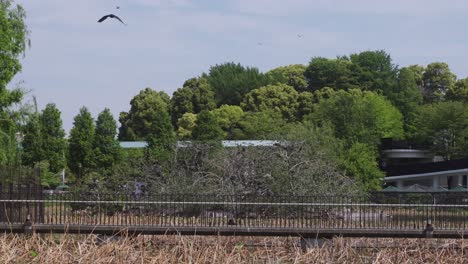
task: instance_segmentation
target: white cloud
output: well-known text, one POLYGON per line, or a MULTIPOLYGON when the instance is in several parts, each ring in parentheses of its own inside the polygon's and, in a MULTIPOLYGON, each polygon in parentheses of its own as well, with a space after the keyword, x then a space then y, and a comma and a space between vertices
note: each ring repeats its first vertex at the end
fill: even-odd
POLYGON ((127 0, 126 2, 129 4, 137 3, 138 4, 147 6, 166 7, 188 7, 192 5, 192 1, 188 0, 127 0))
POLYGON ((388 14, 419 16, 436 16, 454 14, 452 13, 464 14, 468 9, 468 3, 464 0, 453 0, 449 1, 431 0, 312 0, 229 0, 230 4, 233 9, 243 12, 254 14, 284 16, 298 14, 308 14, 312 15, 320 13, 325 14, 388 14))
POLYGON ((427 22, 440 16, 457 15, 468 11, 464 1, 404 0, 385 1, 372 0, 226 0, 227 8, 201 7, 197 1, 181 0, 16 0, 25 6, 28 15, 27 23, 32 32, 32 49, 27 52, 23 71, 15 80, 25 80, 27 88, 32 89, 42 103, 56 102, 63 112, 64 123, 67 130, 71 127, 72 119, 81 105, 88 105, 95 114, 106 106, 110 107, 116 117, 121 110, 127 110, 130 99, 142 89, 148 86, 171 93, 187 79, 208 70, 210 65, 231 61, 258 67, 265 71, 277 66, 295 63, 307 63, 312 56, 334 57, 368 49, 386 49, 398 64, 425 63, 435 60, 445 60, 459 76, 466 67, 467 56, 466 37, 460 34, 465 28, 448 19, 439 19, 441 23, 427 22), (115 21, 98 24, 96 19, 111 12, 118 14, 128 23, 126 27, 115 21), (348 15, 354 16, 351 22, 348 15))

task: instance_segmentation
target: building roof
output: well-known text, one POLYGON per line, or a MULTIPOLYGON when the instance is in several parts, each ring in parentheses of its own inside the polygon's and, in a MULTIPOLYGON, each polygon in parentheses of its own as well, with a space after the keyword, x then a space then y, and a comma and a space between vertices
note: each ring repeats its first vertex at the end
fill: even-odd
POLYGON ((435 192, 444 192, 448 191, 447 189, 440 187, 436 189, 430 187, 417 184, 401 188, 396 187, 394 186, 390 186, 382 190, 382 192, 394 192, 403 193, 407 192, 412 193, 416 193, 435 192))
POLYGON ((145 141, 120 141, 120 147, 125 149, 132 148, 145 148, 147 146, 147 142, 145 141))
POLYGON ((453 160, 437 162, 427 163, 415 163, 402 165, 390 166, 392 165, 386 167, 385 170, 387 173, 387 177, 406 175, 425 174, 438 172, 449 171, 455 171, 459 170, 468 169, 468 159, 456 159, 458 160, 453 160))
MULTIPOLYGON (((281 144, 281 141, 269 140, 223 140, 221 142, 223 147, 265 147, 270 147, 275 146, 281 144)), ((146 141, 121 141, 119 145, 123 148, 144 148, 148 145, 146 141)), ((186 147, 190 145, 192 141, 177 141, 177 147, 180 148, 186 147)))

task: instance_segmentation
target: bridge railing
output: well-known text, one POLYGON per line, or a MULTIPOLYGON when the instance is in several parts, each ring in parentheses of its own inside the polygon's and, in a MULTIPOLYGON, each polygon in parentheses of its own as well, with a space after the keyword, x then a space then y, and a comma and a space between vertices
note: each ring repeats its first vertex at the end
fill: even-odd
POLYGON ((85 193, 78 194, 68 193, 60 194, 44 194, 43 199, 10 199, 0 195, 0 218, 2 223, 21 224, 28 219, 36 224, 56 225, 105 226, 121 227, 132 226, 157 227, 215 227, 256 228, 322 229, 364 229, 407 230, 423 230, 429 221, 439 230, 451 230, 468 231, 468 196, 462 193, 441 199, 420 199, 416 197, 386 197, 356 196, 352 197, 306 196, 262 197, 248 196, 182 195, 165 195, 138 197, 111 194, 85 193), (42 208, 40 214, 31 209, 42 208))

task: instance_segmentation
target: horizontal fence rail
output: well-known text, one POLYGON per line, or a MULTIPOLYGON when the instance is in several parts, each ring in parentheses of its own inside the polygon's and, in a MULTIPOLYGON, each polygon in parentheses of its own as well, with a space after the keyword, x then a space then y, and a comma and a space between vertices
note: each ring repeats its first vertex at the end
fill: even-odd
POLYGON ((114 233, 119 230, 140 233, 214 234, 267 235, 331 236, 335 235, 352 236, 395 236, 418 237, 430 235, 441 237, 464 237, 468 229, 468 195, 458 194, 439 196, 415 195, 381 196, 383 195, 346 197, 314 196, 263 197, 245 196, 184 195, 134 196, 86 193, 43 194, 42 199, 28 199, 22 196, 0 193, 0 229, 13 231, 29 224, 40 232, 83 232, 114 233))

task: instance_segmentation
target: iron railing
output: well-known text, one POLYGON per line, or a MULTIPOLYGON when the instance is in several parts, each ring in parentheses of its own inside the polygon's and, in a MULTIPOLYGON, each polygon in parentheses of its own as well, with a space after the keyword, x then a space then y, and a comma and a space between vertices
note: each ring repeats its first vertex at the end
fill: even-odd
POLYGON ((264 197, 242 196, 188 195, 165 195, 138 197, 111 194, 83 193, 62 193, 60 194, 44 194, 42 199, 25 199, 18 196, 14 199, 0 194, 0 222, 6 224, 21 224, 29 219, 33 224, 50 225, 99 226, 126 227, 162 227, 245 228, 276 229, 284 228, 301 230, 305 229, 390 230, 422 230, 430 223, 439 230, 468 231, 468 196, 464 194, 455 194, 445 198, 435 197, 430 198, 404 195, 397 197, 357 197, 304 196, 264 197))

